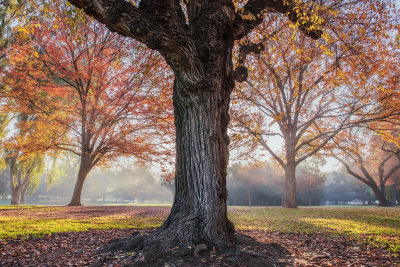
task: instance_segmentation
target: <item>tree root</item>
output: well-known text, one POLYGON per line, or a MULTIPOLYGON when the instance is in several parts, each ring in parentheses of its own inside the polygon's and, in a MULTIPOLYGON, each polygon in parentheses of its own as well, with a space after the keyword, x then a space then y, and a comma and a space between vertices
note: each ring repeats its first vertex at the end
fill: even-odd
POLYGON ((211 265, 216 266, 288 266, 287 258, 291 254, 286 249, 275 243, 265 244, 260 242, 249 236, 241 234, 235 234, 233 244, 223 250, 214 247, 210 247, 205 244, 193 244, 193 246, 181 247, 176 246, 162 238, 158 238, 157 230, 152 232, 134 232, 131 236, 112 240, 104 246, 98 250, 98 253, 123 252, 136 253, 135 262, 132 262, 132 266, 207 266, 211 265))

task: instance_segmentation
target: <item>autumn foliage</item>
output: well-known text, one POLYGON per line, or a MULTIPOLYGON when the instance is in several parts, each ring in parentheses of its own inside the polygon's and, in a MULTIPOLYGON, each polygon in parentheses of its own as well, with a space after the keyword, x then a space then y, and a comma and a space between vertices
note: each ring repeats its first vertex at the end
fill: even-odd
POLYGON ((393 108, 388 109, 382 104, 384 91, 388 95, 393 94, 394 75, 389 74, 390 70, 398 71, 398 67, 394 65, 394 58, 398 57, 398 51, 392 47, 393 37, 391 33, 398 31, 396 14, 391 3, 369 3, 361 1, 352 3, 352 9, 338 3, 330 8, 317 8, 315 17, 321 24, 326 26, 322 39, 317 41, 311 40, 299 31, 295 31, 296 26, 274 14, 268 14, 268 19, 263 22, 252 35, 239 42, 237 52, 237 64, 246 66, 248 70, 247 80, 237 86, 234 96, 234 104, 231 110, 232 116, 233 145, 244 144, 251 149, 260 147, 270 154, 282 167, 286 174, 286 182, 285 207, 296 207, 295 167, 311 156, 317 156, 320 150, 334 145, 333 140, 345 130, 358 125, 369 125, 372 121, 397 120, 399 112, 393 108))
MULTIPOLYGON (((81 166, 78 178, 81 182, 80 191, 87 173, 94 167, 100 164, 108 164, 113 160, 121 156, 133 156, 140 162, 150 161, 156 157, 162 162, 163 156, 169 157, 171 149, 167 146, 171 132, 171 106, 170 95, 167 90, 170 86, 170 74, 164 63, 156 53, 148 51, 138 43, 110 32, 106 27, 95 22, 80 12, 56 1, 43 7, 52 10, 39 17, 34 17, 25 25, 16 28, 16 40, 8 52, 9 70, 3 82, 7 84, 6 96, 16 100, 9 105, 9 109, 28 107, 40 116, 46 117, 49 123, 43 127, 45 131, 54 131, 53 140, 45 143, 49 149, 59 149, 69 151, 81 157, 81 166), (149 73, 157 77, 150 80, 149 73)), ((80 204, 79 195, 73 204, 80 204)), ((41 136, 41 129, 36 132, 41 136)))

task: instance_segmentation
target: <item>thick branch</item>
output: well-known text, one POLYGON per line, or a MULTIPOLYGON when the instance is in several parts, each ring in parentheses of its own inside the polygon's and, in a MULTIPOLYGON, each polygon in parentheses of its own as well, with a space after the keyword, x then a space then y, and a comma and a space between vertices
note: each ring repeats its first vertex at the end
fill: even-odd
POLYGON ((347 173, 351 175, 362 182, 367 185, 370 185, 370 181, 364 178, 360 175, 353 171, 347 163, 337 156, 336 155, 332 155, 332 157, 336 159, 343 164, 343 165, 346 169, 347 173))
POLYGON ((177 68, 187 60, 183 56, 187 54, 187 47, 192 47, 188 44, 192 41, 186 33, 186 25, 179 6, 173 1, 160 0, 156 1, 152 0, 141 0, 139 8, 124 0, 67 0, 71 3, 84 10, 86 14, 93 17, 100 22, 104 24, 111 30, 117 32, 122 35, 130 37, 143 43, 151 49, 157 50, 168 60, 170 65, 177 68))

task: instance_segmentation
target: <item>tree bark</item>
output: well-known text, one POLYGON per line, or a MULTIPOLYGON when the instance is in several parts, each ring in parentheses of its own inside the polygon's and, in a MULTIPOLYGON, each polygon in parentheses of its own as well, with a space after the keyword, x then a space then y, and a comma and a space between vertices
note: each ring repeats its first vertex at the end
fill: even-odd
POLYGON ((386 207, 391 206, 391 205, 390 201, 387 200, 385 195, 385 191, 383 191, 377 186, 374 185, 370 187, 373 191, 379 203, 379 206, 386 207))
POLYGON ((81 156, 81 159, 80 166, 73 194, 72 198, 68 206, 82 206, 81 201, 81 195, 84 183, 87 176, 91 169, 90 164, 86 156, 81 156))
POLYGON ((297 208, 296 193, 296 183, 295 170, 295 166, 290 166, 288 165, 285 169, 285 188, 284 203, 284 207, 287 208, 297 208))
POLYGON ((187 54, 174 56, 164 55, 175 74, 173 93, 173 100, 176 135, 175 196, 170 215, 153 237, 146 241, 146 247, 156 247, 153 242, 161 243, 163 248, 182 247, 194 247, 199 244, 204 244, 211 248, 224 251, 233 245, 234 233, 234 227, 227 216, 227 198, 226 179, 229 156, 228 150, 229 140, 227 133, 228 124, 230 119, 228 114, 230 101, 230 96, 235 84, 233 73, 232 53, 234 44, 233 30, 234 6, 222 1, 214 1, 203 7, 201 15, 192 21, 191 35, 195 48, 187 47, 187 54), (180 64, 175 63, 180 60, 180 64))
POLYGON ((11 205, 20 205, 21 203, 21 189, 22 188, 13 186, 11 190, 11 205))
POLYGON ((286 148, 286 156, 287 160, 285 168, 284 167, 285 173, 285 186, 284 207, 287 208, 297 208, 296 191, 296 173, 295 175, 296 167, 295 156, 294 147, 287 143, 286 148))
MULTIPOLYGON (((229 139, 227 135, 229 100, 229 95, 234 85, 232 73, 232 61, 228 52, 227 57, 212 72, 217 72, 214 79, 209 79, 205 84, 215 84, 217 88, 210 88, 205 92, 199 92, 199 88, 188 88, 179 78, 175 79, 173 96, 176 133, 176 166, 175 185, 176 193, 170 215, 158 231, 155 237, 159 240, 168 241, 175 246, 187 247, 202 244, 223 249, 231 245, 234 231, 233 224, 228 220, 226 203, 227 199, 226 181, 228 158, 228 149, 229 139)), ((233 42, 228 44, 232 49, 233 42)))

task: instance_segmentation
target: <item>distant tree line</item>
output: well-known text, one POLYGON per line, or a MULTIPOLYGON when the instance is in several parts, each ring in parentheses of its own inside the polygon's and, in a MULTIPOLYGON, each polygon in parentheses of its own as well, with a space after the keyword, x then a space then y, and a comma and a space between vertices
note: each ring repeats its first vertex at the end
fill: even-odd
MULTIPOLYGON (((97 203, 101 204, 114 203, 171 203, 173 199, 174 187, 172 183, 156 179, 150 171, 142 168, 131 169, 125 168, 117 171, 105 170, 96 170, 89 176, 84 188, 82 196, 84 203, 97 203)), ((325 174, 303 164, 297 171, 297 202, 302 206, 337 205, 347 205, 354 203, 365 205, 375 205, 377 200, 372 189, 352 176, 343 168, 325 174)), ((228 191, 228 205, 249 206, 281 206, 284 200, 284 175, 269 162, 247 166, 236 164, 229 167, 227 183, 228 191)), ((44 174, 42 175, 40 185, 27 196, 28 204, 36 203, 51 204, 67 204, 73 191, 78 164, 65 161, 58 166, 59 172, 52 180, 44 174)), ((396 173, 396 179, 390 180, 385 189, 385 195, 387 200, 394 203, 400 204, 400 186, 398 182, 400 175, 396 173)), ((0 197, 6 198, 10 193, 9 177, 6 170, 0 173, 0 197)))
MULTIPOLYGON (((117 171, 105 170, 97 170, 88 176, 87 182, 84 187, 82 193, 82 198, 84 203, 98 204, 117 203, 131 203, 135 202, 144 203, 171 203, 173 198, 173 193, 169 186, 154 177, 151 172, 142 168, 137 168, 129 169, 125 168, 117 171)), ((45 176, 42 177, 42 183, 32 195, 29 200, 35 203, 58 204, 67 204, 74 188, 75 176, 70 173, 57 178, 50 186, 45 176)))
MULTIPOLYGON (((296 197, 299 205, 304 206, 335 205, 347 205, 352 203, 350 202, 366 205, 376 204, 377 199, 370 187, 356 179, 347 173, 345 168, 324 174, 312 169, 308 167, 302 166, 297 173, 297 193, 296 197)), ((228 205, 251 206, 281 206, 284 201, 284 175, 280 173, 269 163, 256 166, 250 166, 234 165, 229 168, 227 183, 228 191, 228 205)), ((400 203, 400 185, 393 182, 386 187, 385 194, 386 198, 393 204, 400 203)))

